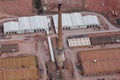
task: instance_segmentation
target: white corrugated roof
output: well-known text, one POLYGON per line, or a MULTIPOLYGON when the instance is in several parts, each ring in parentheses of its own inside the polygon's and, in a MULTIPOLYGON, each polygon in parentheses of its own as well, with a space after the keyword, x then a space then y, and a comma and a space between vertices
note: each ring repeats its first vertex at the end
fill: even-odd
POLYGON ((48 25, 48 21, 47 16, 40 16, 42 17, 41 20, 42 22, 40 23, 43 23, 43 27, 44 29, 48 29, 49 28, 48 25))
POLYGON ((18 18, 18 22, 13 22, 13 21, 5 23, 4 24, 4 32, 16 31, 17 29, 18 33, 20 30, 20 33, 26 31, 24 30, 29 30, 30 32, 37 29, 43 29, 48 30, 49 26, 48 28, 48 20, 47 16, 32 16, 30 17, 22 17, 18 18))
MULTIPOLYGON (((67 13, 63 13, 62 16, 62 26, 63 28, 70 27, 70 29, 75 29, 79 27, 82 28, 86 28, 88 24, 89 25, 100 25, 99 21, 97 17, 98 16, 90 15, 83 16, 79 13, 69 13, 71 14, 67 13)), ((58 15, 53 15, 53 20, 56 31, 57 34, 58 22, 58 15)))
POLYGON ((73 26, 83 26, 84 25, 83 22, 82 17, 80 13, 72 13, 70 14, 71 18, 71 19, 73 26))
POLYGON ((20 30, 30 30, 31 29, 30 24, 29 17, 22 17, 18 18, 18 21, 20 30))
POLYGON ((9 22, 7 22, 3 23, 4 29, 4 33, 12 31, 18 31, 19 30, 18 23, 19 22, 11 21, 9 22))
POLYGON ((55 29, 56 28, 58 28, 58 15, 53 15, 53 20, 55 29))
POLYGON ((84 25, 99 25, 100 24, 98 19, 97 16, 91 15, 85 15, 87 16, 83 16, 83 19, 84 25))
POLYGON ((48 21, 47 16, 33 16, 31 17, 30 18, 30 24, 32 29, 48 29, 48 21))
MULTIPOLYGON (((67 14, 63 13, 62 16, 62 27, 64 28, 68 27, 72 27, 72 22, 71 21, 70 14, 67 14)), ((53 20, 56 32, 57 33, 58 33, 58 29, 57 31, 58 27, 58 15, 53 15, 53 20)))
MULTIPOLYGON (((63 12, 62 17, 62 27, 68 27, 72 26, 72 24, 71 19, 69 14, 64 14, 63 12)), ((55 27, 58 28, 58 15, 53 15, 53 19, 55 27)))
POLYGON ((72 26, 71 17, 70 19, 70 14, 62 14, 62 23, 63 27, 71 27, 72 26))
POLYGON ((31 29, 37 29, 41 28, 41 23, 38 16, 31 16, 30 19, 30 23, 31 29))

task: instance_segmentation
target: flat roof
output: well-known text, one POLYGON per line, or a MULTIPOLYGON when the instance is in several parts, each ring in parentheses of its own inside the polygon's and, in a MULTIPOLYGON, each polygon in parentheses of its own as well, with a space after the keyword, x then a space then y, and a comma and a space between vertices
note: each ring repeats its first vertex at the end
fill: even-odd
POLYGON ((83 70, 83 74, 86 75, 96 75, 107 73, 105 74, 114 73, 120 72, 120 49, 107 49, 105 50, 98 50, 88 51, 80 52, 79 54, 79 58, 82 65, 83 70))
POLYGON ((91 44, 89 37, 82 37, 84 38, 79 38, 67 39, 67 40, 69 47, 75 47, 86 46, 90 46, 91 44))
POLYGON ((93 45, 104 44, 115 43, 119 43, 120 41, 120 35, 113 35, 111 36, 106 36, 94 37, 90 37, 91 44, 93 45))
POLYGON ((78 38, 82 38, 89 37, 85 34, 83 35, 75 35, 67 37, 67 39, 71 39, 78 38))
POLYGON ((13 43, 15 44, 0 44, 0 55, 2 53, 13 52, 17 52, 19 49, 19 47, 17 43, 13 43))
POLYGON ((114 42, 112 41, 112 37, 110 36, 104 36, 102 37, 93 37, 95 38, 92 37, 90 38, 91 42, 92 45, 105 44, 114 42))

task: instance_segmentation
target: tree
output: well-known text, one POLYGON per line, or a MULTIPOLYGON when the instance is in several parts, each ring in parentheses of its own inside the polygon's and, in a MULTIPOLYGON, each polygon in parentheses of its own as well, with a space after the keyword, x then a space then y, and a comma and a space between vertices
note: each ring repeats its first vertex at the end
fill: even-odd
POLYGON ((42 2, 41 0, 34 0, 35 7, 37 11, 37 12, 39 15, 42 11, 43 13, 42 2))

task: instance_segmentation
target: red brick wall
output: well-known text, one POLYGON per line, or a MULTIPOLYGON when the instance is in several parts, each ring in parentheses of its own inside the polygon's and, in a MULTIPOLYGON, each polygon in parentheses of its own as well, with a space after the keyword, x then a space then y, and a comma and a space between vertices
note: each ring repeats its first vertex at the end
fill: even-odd
POLYGON ((32 0, 0 0, 0 12, 1 12, 13 15, 18 16, 32 15, 33 14, 32 9, 32 0))

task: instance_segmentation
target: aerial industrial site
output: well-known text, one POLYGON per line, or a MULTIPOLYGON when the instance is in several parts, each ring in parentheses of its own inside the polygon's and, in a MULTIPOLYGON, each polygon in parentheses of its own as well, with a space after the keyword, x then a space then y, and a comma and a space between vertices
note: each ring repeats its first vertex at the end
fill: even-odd
POLYGON ((120 80, 120 0, 0 0, 0 80, 120 80))

